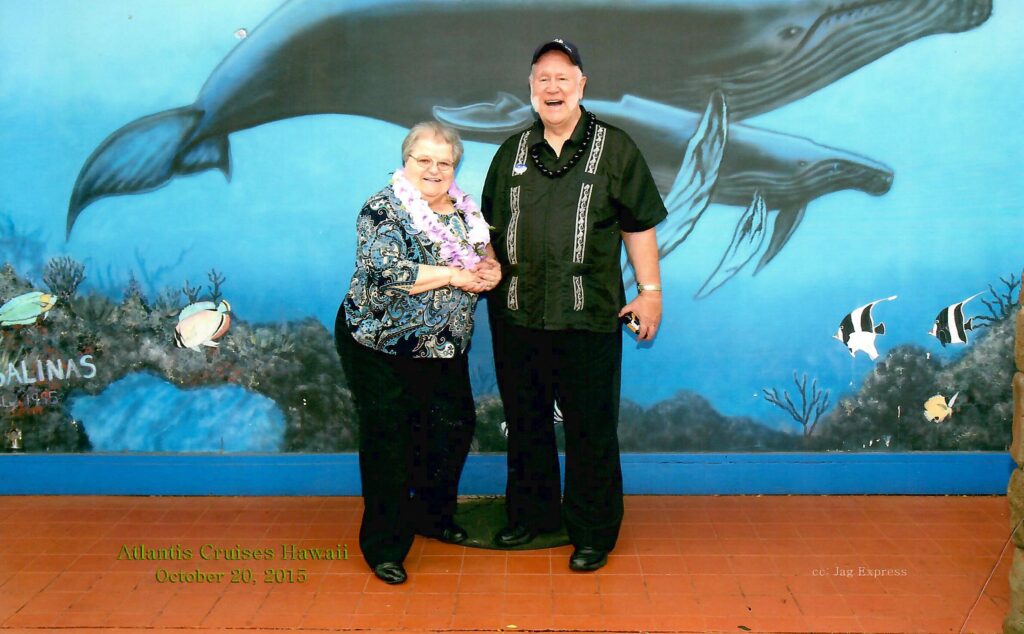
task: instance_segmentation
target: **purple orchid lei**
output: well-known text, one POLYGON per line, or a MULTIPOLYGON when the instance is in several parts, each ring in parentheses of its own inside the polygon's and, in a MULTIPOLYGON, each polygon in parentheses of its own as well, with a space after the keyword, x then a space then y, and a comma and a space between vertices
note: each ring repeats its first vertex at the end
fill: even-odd
POLYGON ((433 242, 439 245, 440 259, 448 264, 454 264, 466 269, 472 268, 484 258, 485 247, 489 242, 489 228, 476 203, 453 182, 448 191, 448 195, 452 198, 455 208, 462 212, 467 226, 468 240, 460 239, 438 220, 437 215, 429 206, 419 191, 405 176, 404 169, 398 169, 393 174, 391 182, 395 195, 409 214, 413 225, 433 242))

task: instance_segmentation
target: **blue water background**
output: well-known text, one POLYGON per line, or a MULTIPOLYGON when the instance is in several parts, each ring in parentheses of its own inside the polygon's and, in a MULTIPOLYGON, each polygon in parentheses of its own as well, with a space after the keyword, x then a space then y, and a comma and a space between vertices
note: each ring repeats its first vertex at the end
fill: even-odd
POLYGON ((283 413, 271 399, 235 385, 182 389, 150 373, 134 373, 114 382, 99 396, 74 396, 70 406, 71 415, 84 426, 94 451, 187 452, 278 452, 283 447, 285 424, 283 413))
MULTIPOLYGON (((802 224, 780 255, 755 278, 745 271, 705 301, 691 299, 728 244, 741 209, 714 205, 685 244, 662 263, 666 317, 655 346, 637 350, 627 339, 622 395, 648 405, 684 389, 701 393, 725 414, 748 415, 781 428, 790 424, 786 415, 760 397, 762 387, 789 387, 793 372, 808 373, 836 395, 855 389, 873 364, 862 353, 854 359, 832 336, 843 316, 857 306, 895 293, 900 299, 877 306, 876 318, 888 327, 877 343, 881 355, 898 344, 916 344, 947 358, 959 351, 945 351, 927 333, 937 312, 1024 266, 1019 236, 1024 228, 1019 192, 1024 125, 1018 113, 1023 101, 1024 2, 997 0, 992 19, 973 31, 927 37, 902 47, 811 96, 745 122, 862 154, 894 168, 893 190, 880 198, 853 191, 833 194, 812 203, 802 224)), ((217 171, 176 179, 155 193, 102 199, 84 211, 69 242, 64 242, 67 202, 78 171, 89 154, 114 130, 139 117, 192 102, 215 65, 237 44, 236 29, 255 26, 279 4, 278 0, 212 3, 51 0, 39 3, 0 0, 0 213, 11 214, 22 229, 40 232, 50 255, 69 254, 88 264, 86 285, 117 295, 133 270, 150 292, 188 280, 195 286, 212 266, 228 275, 224 291, 239 318, 256 322, 293 320, 312 315, 330 327, 352 270, 354 221, 360 205, 398 165, 402 128, 371 119, 338 115, 310 116, 265 125, 230 136, 233 172, 230 184, 217 171)), ((458 180, 465 190, 478 193, 495 146, 469 142, 458 180)), ((474 343, 474 364, 486 366, 490 348, 482 328, 474 343)), ((507 89, 526 98, 525 83, 507 89)), ((976 299, 967 314, 986 313, 976 299)))

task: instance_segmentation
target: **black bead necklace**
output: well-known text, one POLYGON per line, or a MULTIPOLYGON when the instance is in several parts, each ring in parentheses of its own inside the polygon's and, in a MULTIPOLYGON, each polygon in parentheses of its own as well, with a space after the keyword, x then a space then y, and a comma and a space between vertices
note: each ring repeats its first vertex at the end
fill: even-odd
POLYGON ((531 150, 530 156, 536 168, 544 175, 549 178, 555 178, 563 176, 566 173, 580 160, 589 147, 592 140, 596 117, 591 112, 586 112, 587 121, 584 140, 570 158, 566 164, 556 170, 550 170, 540 161, 539 150, 540 144, 534 145, 531 150))

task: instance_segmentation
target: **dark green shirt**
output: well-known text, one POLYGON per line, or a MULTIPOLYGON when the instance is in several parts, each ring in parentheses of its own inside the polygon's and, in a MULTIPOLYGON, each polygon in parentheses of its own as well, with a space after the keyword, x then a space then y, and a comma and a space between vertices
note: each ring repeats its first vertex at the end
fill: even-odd
POLYGON ((558 156, 543 137, 543 124, 538 120, 532 127, 507 139, 499 148, 492 161, 482 195, 482 212, 492 228, 492 244, 502 265, 503 281, 487 296, 491 314, 514 325, 538 329, 613 332, 619 328, 617 313, 625 303, 621 269, 621 232, 639 232, 652 228, 668 215, 648 166, 634 143, 623 130, 596 119, 589 125, 591 116, 586 110, 558 156), (571 168, 558 178, 543 174, 531 157, 532 153, 552 173, 571 163, 582 146, 583 150, 571 168))

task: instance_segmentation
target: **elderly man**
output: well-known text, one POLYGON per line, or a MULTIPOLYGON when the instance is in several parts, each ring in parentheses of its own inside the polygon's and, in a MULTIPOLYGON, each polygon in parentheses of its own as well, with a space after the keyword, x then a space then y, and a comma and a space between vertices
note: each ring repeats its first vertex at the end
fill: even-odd
POLYGON ((631 313, 639 319, 639 340, 653 339, 661 317, 661 290, 655 225, 668 215, 645 160, 625 132, 597 119, 580 105, 586 83, 577 47, 558 38, 543 44, 534 52, 529 80, 532 104, 540 119, 531 128, 506 140, 493 158, 483 192, 483 213, 492 227, 492 243, 503 270, 502 283, 487 298, 497 374, 508 427, 507 526, 498 533, 495 544, 508 547, 529 543, 540 533, 556 530, 564 521, 575 549, 568 562, 571 570, 590 571, 603 567, 616 542, 623 514, 622 482, 617 435, 622 340, 620 317, 631 313), (565 494, 562 500, 552 413, 556 399, 564 420, 566 464, 565 494), (620 267, 621 246, 624 242, 638 282, 637 297, 626 305, 620 267))

